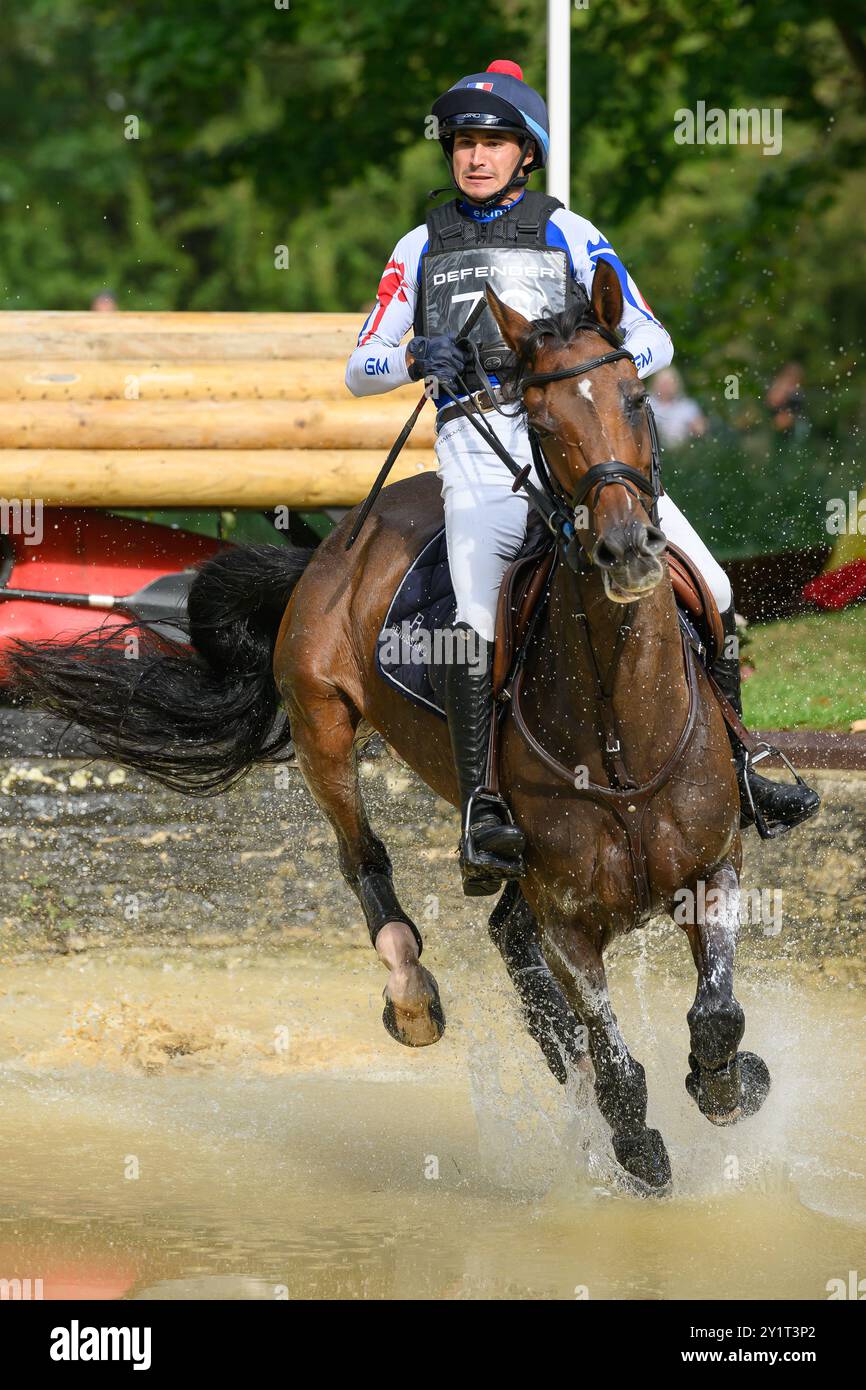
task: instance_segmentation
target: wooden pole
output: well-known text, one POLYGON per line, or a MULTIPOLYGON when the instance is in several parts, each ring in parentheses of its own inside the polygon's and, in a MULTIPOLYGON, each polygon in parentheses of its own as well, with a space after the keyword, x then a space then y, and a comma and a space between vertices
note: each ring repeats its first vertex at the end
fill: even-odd
POLYGON ((312 357, 342 357, 344 362, 355 345, 364 314, 126 313, 29 312, 5 311, 0 316, 0 358, 113 360, 118 358, 156 360, 306 359, 312 357))
MULTIPOLYGON (((47 506, 84 506, 138 508, 183 507, 286 507, 311 509, 329 506, 354 506, 365 498, 385 457, 380 450, 255 449, 251 450, 82 450, 0 449, 0 496, 40 500, 47 506)), ((391 474, 393 481, 435 468, 433 451, 406 447, 400 455, 391 474)))
MULTIPOLYGON (((386 453, 408 417, 407 402, 378 396, 346 401, 128 401, 0 403, 0 441, 8 448, 113 450, 124 449, 342 449, 365 448, 386 453)), ((434 415, 428 404, 412 434, 414 447, 432 447, 434 415)), ((412 404, 421 396, 418 385, 414 388, 412 404)))
MULTIPOLYGON (((229 362, 206 360, 146 361, 141 359, 91 360, 59 359, 0 359, 0 401, 127 400, 287 400, 328 399, 355 401, 345 384, 345 357, 321 358, 305 360, 236 360, 229 362)), ((413 384, 375 398, 381 400, 405 402, 400 408, 408 414, 421 386, 413 384)))

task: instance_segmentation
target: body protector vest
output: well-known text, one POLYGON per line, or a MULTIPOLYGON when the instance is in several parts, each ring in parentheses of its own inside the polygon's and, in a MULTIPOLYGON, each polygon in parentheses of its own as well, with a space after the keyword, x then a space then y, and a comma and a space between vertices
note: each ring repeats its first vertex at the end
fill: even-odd
MULTIPOLYGON (((500 217, 480 222, 459 213, 456 198, 427 212, 428 246, 422 258, 414 333, 429 336, 449 334, 459 338, 465 323, 479 299, 485 299, 485 284, 489 282, 499 298, 530 321, 563 311, 584 294, 571 275, 566 249, 546 245, 546 226, 552 211, 564 206, 557 198, 529 189, 519 203, 500 217)), ((510 367, 515 356, 504 340, 488 306, 468 335, 478 346, 485 372, 496 374, 510 367)), ((464 376, 470 390, 477 390, 482 384, 474 370, 464 376)))

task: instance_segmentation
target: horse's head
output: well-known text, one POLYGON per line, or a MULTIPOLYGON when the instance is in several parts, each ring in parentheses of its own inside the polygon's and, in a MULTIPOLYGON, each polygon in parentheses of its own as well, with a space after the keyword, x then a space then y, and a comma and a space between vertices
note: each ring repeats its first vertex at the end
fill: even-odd
POLYGON ((664 534, 652 523, 651 438, 645 406, 647 395, 630 355, 613 356, 621 347, 613 332, 623 313, 621 282, 612 266, 601 260, 594 275, 591 299, 548 319, 530 321, 504 303, 488 285, 486 290, 489 307, 517 360, 512 378, 514 397, 522 395, 528 421, 539 435, 552 479, 574 513, 576 535, 588 560, 602 572, 606 593, 615 602, 630 603, 653 591, 664 575, 660 555, 666 544, 664 534))

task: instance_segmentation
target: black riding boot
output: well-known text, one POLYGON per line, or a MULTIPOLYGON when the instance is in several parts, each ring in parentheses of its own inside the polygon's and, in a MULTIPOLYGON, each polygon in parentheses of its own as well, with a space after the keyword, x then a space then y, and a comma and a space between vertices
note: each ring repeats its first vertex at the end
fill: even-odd
POLYGON ((454 626, 454 658, 446 667, 445 704, 460 794, 462 825, 460 864, 465 896, 491 895, 499 890, 502 880, 522 877, 525 871, 521 855, 525 845, 525 835, 511 820, 509 809, 502 798, 490 792, 479 790, 485 783, 493 704, 492 689, 492 645, 467 623, 461 622, 454 626))
MULTIPOLYGON (((753 801, 769 832, 779 833, 811 817, 819 809, 820 797, 800 779, 793 784, 776 782, 759 775, 751 765, 747 751, 732 730, 728 729, 740 794, 742 827, 756 822, 751 805, 753 801)), ((723 650, 711 668, 712 675, 740 718, 742 714, 740 665, 738 654, 725 655, 724 650, 730 647, 736 654, 737 644, 728 640, 736 637, 735 610, 732 606, 721 614, 725 637, 723 650)))

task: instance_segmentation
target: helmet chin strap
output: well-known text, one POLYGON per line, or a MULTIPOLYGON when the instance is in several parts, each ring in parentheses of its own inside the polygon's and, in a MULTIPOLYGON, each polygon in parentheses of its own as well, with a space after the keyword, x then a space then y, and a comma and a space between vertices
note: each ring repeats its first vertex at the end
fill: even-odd
MULTIPOLYGON (((462 189, 456 180, 453 169, 453 150, 450 158, 443 146, 443 154, 448 164, 452 184, 463 199, 482 209, 494 206, 502 196, 512 188, 525 186, 528 182, 529 174, 519 174, 526 156, 528 149, 533 137, 527 135, 524 140, 511 177, 508 182, 495 192, 482 199, 471 196, 462 189)), ((428 196, 432 197, 447 191, 448 186, 430 191, 428 196)))

